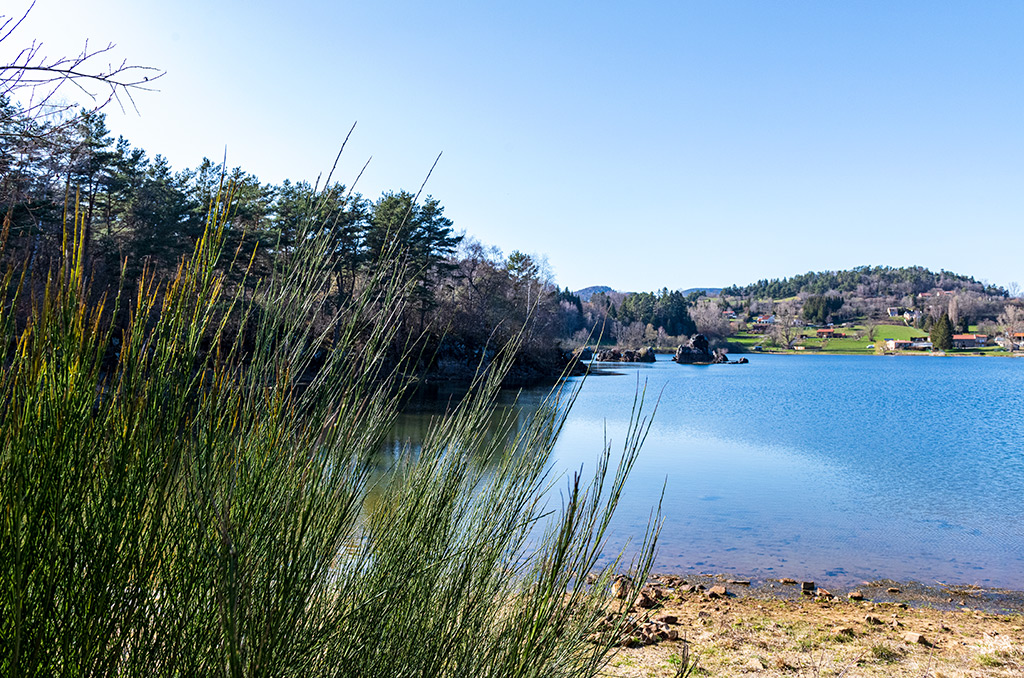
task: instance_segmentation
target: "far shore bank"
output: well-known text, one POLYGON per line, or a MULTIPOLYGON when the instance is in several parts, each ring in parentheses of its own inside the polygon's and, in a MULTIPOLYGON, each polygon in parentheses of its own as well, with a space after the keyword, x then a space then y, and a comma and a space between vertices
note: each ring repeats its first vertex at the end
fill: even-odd
MULTIPOLYGON (((728 355, 751 356, 763 355, 828 356, 863 356, 886 357, 924 357, 941 358, 945 357, 964 358, 983 358, 987 357, 1008 358, 1024 358, 1024 351, 1002 352, 991 351, 982 353, 974 353, 967 351, 933 352, 913 351, 884 352, 866 351, 818 350, 768 349, 754 351, 741 349, 731 346, 725 346, 728 350, 728 355)), ((658 355, 674 355, 675 349, 664 347, 653 347, 653 352, 658 355)), ((607 362, 602 364, 620 364, 615 362, 607 362)))
POLYGON ((918 351, 878 352, 799 350, 772 349, 759 351, 734 351, 730 350, 729 354, 744 355, 797 355, 801 356, 808 355, 836 356, 840 355, 857 356, 892 357, 921 357, 944 358, 984 358, 988 357, 1005 358, 1024 358, 1024 352, 1020 351, 1008 352, 993 352, 981 353, 959 352, 924 352, 918 351))

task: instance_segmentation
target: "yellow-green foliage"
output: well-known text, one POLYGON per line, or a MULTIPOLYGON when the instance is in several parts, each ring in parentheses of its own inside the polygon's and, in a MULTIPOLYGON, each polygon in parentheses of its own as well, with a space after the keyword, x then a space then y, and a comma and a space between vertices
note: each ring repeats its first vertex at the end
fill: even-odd
MULTIPOLYGON (((277 276, 259 283, 255 297, 229 285, 217 265, 227 210, 221 201, 213 204, 205 235, 167 283, 145 272, 133 297, 93 301, 86 281, 82 223, 68 230, 62 264, 35 287, 16 270, 4 272, 0 326, 0 674, 7 676, 76 676, 595 675, 604 664, 615 634, 597 646, 584 641, 600 619, 611 582, 608 570, 593 589, 575 585, 575 575, 594 569, 609 520, 646 428, 637 414, 618 470, 607 483, 608 449, 600 457, 593 485, 571 479, 561 513, 544 518, 549 456, 568 403, 556 400, 523 429, 506 419, 504 436, 482 435, 512 346, 506 347, 460 408, 435 424, 422 450, 408 454, 385 480, 375 475, 380 437, 392 423, 403 388, 403 360, 385 360, 407 297, 397 263, 385 263, 328 326, 314 330, 311 319, 323 316, 329 292, 329 249, 314 231, 276 261, 277 276), (363 502, 372 482, 377 502, 363 502), (317 353, 326 357, 315 371, 311 361, 317 353)), ((643 577, 653 552, 653 532, 643 544, 638 566, 643 577)))

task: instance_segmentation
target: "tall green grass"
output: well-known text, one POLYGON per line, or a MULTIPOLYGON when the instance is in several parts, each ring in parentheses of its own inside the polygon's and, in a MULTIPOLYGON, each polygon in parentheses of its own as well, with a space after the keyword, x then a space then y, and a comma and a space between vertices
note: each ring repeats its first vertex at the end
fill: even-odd
POLYGON ((205 235, 169 282, 146 274, 117 298, 95 298, 86 279, 81 223, 68 231, 62 265, 41 281, 28 280, 19 268, 4 272, 0 317, 0 671, 5 676, 593 676, 599 672, 621 632, 604 632, 602 643, 588 642, 606 611, 612 571, 626 566, 642 578, 652 563, 657 517, 630 562, 613 561, 593 587, 581 584, 582 574, 595 570, 612 514, 647 428, 639 403, 617 467, 608 448, 599 452, 594 479, 551 477, 550 453, 574 395, 557 395, 524 427, 507 418, 501 435, 485 435, 495 396, 517 344, 505 345, 455 411, 437 420, 421 450, 410 452, 384 478, 374 473, 380 441, 393 422, 405 387, 403 359, 388 359, 408 297, 398 253, 371 275, 340 311, 329 314, 330 248, 322 229, 311 229, 294 250, 280 253, 276 276, 254 285, 228 285, 226 259, 245 273, 246 256, 221 250, 227 200, 212 205, 205 235))

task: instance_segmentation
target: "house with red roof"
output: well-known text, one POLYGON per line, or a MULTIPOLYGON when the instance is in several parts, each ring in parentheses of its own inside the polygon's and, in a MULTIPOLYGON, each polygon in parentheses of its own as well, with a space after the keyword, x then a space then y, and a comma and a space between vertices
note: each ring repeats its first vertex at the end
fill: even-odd
POLYGON ((990 336, 983 334, 953 334, 953 347, 960 349, 978 348, 986 346, 990 344, 990 336))

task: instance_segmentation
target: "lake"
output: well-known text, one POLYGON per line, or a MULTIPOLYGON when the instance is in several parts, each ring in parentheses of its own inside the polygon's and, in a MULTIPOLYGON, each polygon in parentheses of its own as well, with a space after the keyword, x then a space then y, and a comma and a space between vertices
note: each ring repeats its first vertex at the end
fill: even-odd
MULTIPOLYGON (((664 486, 664 519, 655 571, 724 573, 756 578, 791 577, 841 585, 882 578, 1024 589, 1024 359, 851 356, 751 356, 747 365, 682 366, 661 355, 654 365, 609 365, 617 374, 587 377, 556 448, 554 464, 557 470, 593 469, 606 428, 614 449, 621 449, 636 389, 646 387, 649 413, 658 400, 654 422, 617 514, 612 549, 640 536, 664 486)), ((424 414, 409 413, 400 420, 394 440, 415 440, 423 426, 424 414)), ((548 389, 524 392, 518 406, 527 411, 541 401, 548 389)))

